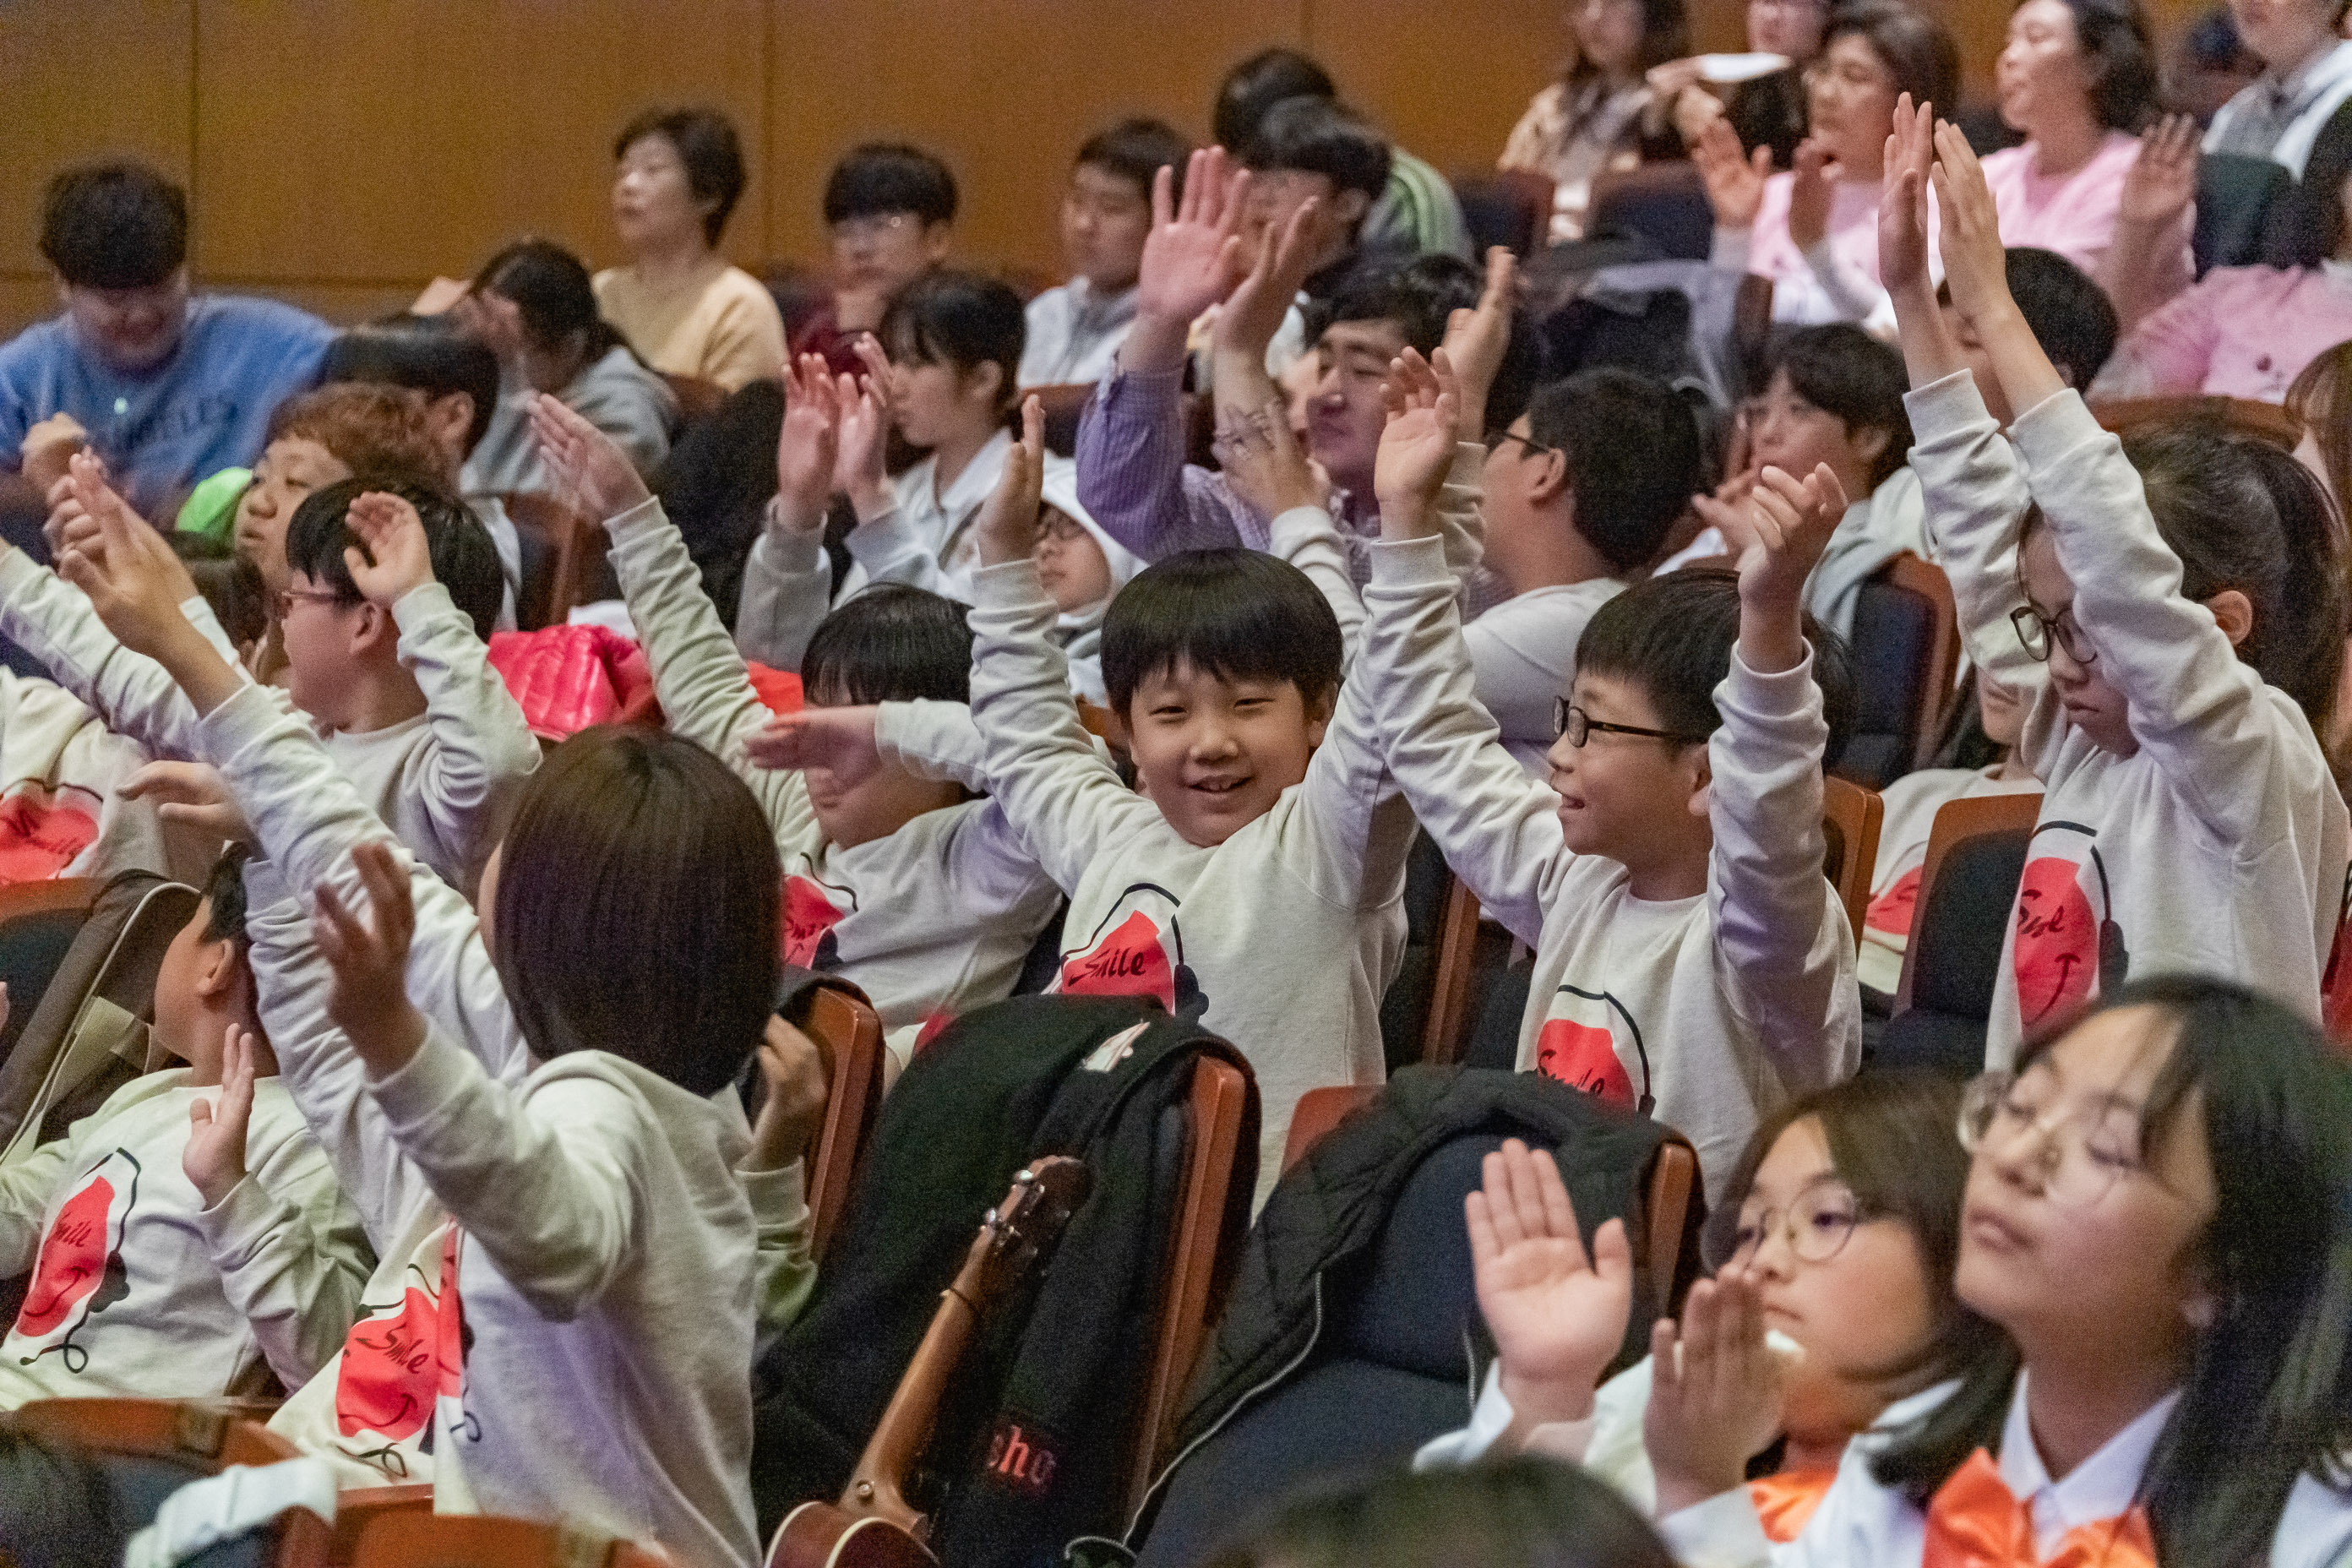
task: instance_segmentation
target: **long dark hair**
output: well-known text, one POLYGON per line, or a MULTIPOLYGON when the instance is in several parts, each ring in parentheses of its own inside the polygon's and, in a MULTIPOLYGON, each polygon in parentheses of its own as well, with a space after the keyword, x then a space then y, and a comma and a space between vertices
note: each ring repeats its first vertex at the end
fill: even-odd
POLYGON ((1833 7, 1823 35, 1822 58, 1838 38, 1852 33, 1866 41, 1895 79, 1896 92, 1909 92, 1916 103, 1931 102, 1939 109, 1957 105, 1960 78, 1958 50, 1950 32, 1938 22, 1895 0, 1861 0, 1855 4, 1833 7))
POLYGON ((516 305, 524 338, 537 350, 550 353, 568 352, 576 342, 583 364, 592 364, 625 340, 599 313, 588 268, 565 247, 545 239, 528 238, 506 247, 482 266, 472 282, 476 291, 496 294, 516 305))
MULTIPOLYGON (((1687 16, 1684 0, 1637 0, 1643 15, 1642 34, 1633 68, 1639 74, 1658 65, 1685 57, 1690 50, 1687 16)), ((1562 83, 1571 92, 1584 82, 1600 78, 1601 70, 1578 49, 1563 71, 1562 83)))
MULTIPOLYGON (((2215 1304, 2214 1321, 2200 1333, 2180 1399, 2160 1434, 2140 1488, 2161 1563, 2232 1565, 2263 1562, 2292 1488, 2306 1474, 2340 1491, 2352 1490, 2346 1456, 2352 1451, 2352 1073, 2315 1025, 2286 1007, 2228 981, 2179 974, 2131 983, 2098 1008, 2149 1007, 2162 1015, 2173 1038, 2141 1118, 2141 1151, 2155 1147, 2192 1107, 2200 1119, 2218 1198, 2200 1249, 2203 1275, 2215 1304)), ((1922 1507, 1976 1447, 1997 1447, 2020 1366, 2016 1352, 2004 1339, 1963 1376, 1959 1391, 1872 1461, 1874 1477, 1922 1507)), ((2029 1045, 2018 1065, 2030 1067, 2055 1040, 2029 1045)))

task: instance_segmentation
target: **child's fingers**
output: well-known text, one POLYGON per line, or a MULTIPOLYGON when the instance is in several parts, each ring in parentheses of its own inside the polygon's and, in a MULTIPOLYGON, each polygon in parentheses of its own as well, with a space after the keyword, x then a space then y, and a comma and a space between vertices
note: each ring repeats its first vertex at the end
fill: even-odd
POLYGON ((356 966, 357 955, 366 936, 332 886, 321 882, 315 894, 316 918, 313 924, 313 938, 329 964, 340 973, 356 966))
POLYGON ((1549 1233, 1542 1196, 1536 1175, 1534 1161, 1526 1144, 1516 1139, 1507 1140, 1500 1150, 1508 1184, 1508 1198, 1512 1208, 1511 1224, 1518 1235, 1528 1239, 1542 1238, 1549 1233))
POLYGON ((1487 1198, 1484 1191, 1473 1190, 1465 1194, 1465 1224, 1471 1249, 1475 1275, 1491 1268, 1502 1250, 1496 1230, 1487 1198))
MULTIPOLYGON (((1612 1217, 1596 1229, 1591 1249, 1591 1267, 1597 1275, 1614 1280, 1630 1280, 1633 1268, 1631 1246, 1627 1227, 1622 1218, 1612 1217)), ((1570 1229, 1574 1228, 1571 1214, 1570 1229)))
POLYGON ((1520 1222, 1513 1185, 1513 1177, 1506 1152, 1499 1150, 1485 1155, 1482 1165, 1486 1194, 1497 1241, 1505 1250, 1526 1239, 1520 1222))
POLYGON ((1042 464, 1044 445, 1044 415, 1041 399, 1033 395, 1024 399, 1022 409, 1023 429, 1021 443, 1029 460, 1042 464))
POLYGON ((1547 1230, 1554 1236, 1580 1237, 1573 1205, 1550 1150, 1535 1150, 1531 1161, 1547 1230))

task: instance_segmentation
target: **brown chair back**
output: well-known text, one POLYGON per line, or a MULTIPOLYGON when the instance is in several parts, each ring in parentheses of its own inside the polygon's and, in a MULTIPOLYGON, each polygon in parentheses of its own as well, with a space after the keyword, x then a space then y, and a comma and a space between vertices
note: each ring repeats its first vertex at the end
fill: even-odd
POLYGON ((884 1070, 883 1030, 877 1013, 864 1000, 823 985, 810 991, 804 1028, 824 1059, 828 1089, 825 1113, 808 1167, 807 1203, 811 1212, 811 1249, 819 1261, 844 1211, 854 1174, 874 1126, 882 1096, 884 1070))
MULTIPOLYGON (((2042 796, 2038 791, 1955 799, 1940 808, 1933 820, 1914 907, 1915 915, 1928 909, 1930 896, 1944 862, 1955 847, 1967 840, 1994 833, 2031 832, 2038 820, 2042 796)), ((1915 970, 1921 959, 1922 944, 1915 939, 1906 947, 1894 1012, 1898 1016, 1911 1007, 1915 970)))
POLYGON ((1875 793, 1833 776, 1823 779, 1824 832, 1826 842, 1824 873, 1832 884, 1857 941, 1864 927, 1884 815, 1883 798, 1875 793))
POLYGON ((373 1521, 362 1535, 351 1568, 670 1568, 672 1560, 660 1552, 567 1527, 483 1515, 443 1515, 398 1511, 373 1521))
POLYGON ((730 395, 725 387, 706 378, 663 373, 662 378, 677 398, 683 419, 689 422, 704 417, 715 412, 730 395))
POLYGON ((1956 679, 1961 656, 1961 642, 1955 598, 1948 576, 1937 566, 1907 551, 1896 556, 1878 574, 1894 588, 1927 601, 1933 626, 1916 679, 1922 696, 1910 766, 1914 769, 1927 767, 1932 762, 1954 700, 1956 679))
POLYGON ((605 544, 601 527, 546 493, 519 490, 500 497, 509 516, 520 532, 537 540, 551 562, 545 584, 528 579, 517 590, 517 621, 521 629, 531 630, 565 621, 572 608, 590 599, 590 586, 602 562, 605 544))
POLYGON ((2280 405, 2225 396, 2182 395, 2107 400, 2093 405, 2091 410, 2104 428, 2126 437, 2143 428, 2158 425, 2205 424, 2260 439, 2292 451, 2300 444, 2302 423, 2280 405))
POLYGON ((1469 1026, 1481 910, 1477 898, 1459 877, 1449 875, 1439 939, 1431 1005, 1423 1033, 1422 1061, 1449 1065, 1459 1060, 1469 1026))
POLYGON ((349 1564, 355 1558, 361 1540, 377 1520, 401 1514, 431 1514, 435 1488, 430 1481, 393 1486, 346 1489, 339 1494, 337 1517, 331 1528, 327 1561, 332 1565, 349 1564))

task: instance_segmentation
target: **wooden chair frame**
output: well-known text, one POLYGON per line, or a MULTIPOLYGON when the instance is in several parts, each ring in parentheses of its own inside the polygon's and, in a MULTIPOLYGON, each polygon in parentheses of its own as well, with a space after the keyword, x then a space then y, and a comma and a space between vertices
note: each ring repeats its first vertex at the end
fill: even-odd
MULTIPOLYGON (((2038 791, 1964 798, 1951 801, 1938 810, 1932 825, 1914 907, 1916 933, 1916 912, 1925 910, 1946 858, 1958 844, 1988 834, 2032 829, 2038 818, 2042 796, 2038 791)), ((1911 1007, 1915 970, 1919 958, 1919 945, 1916 940, 1907 943, 1893 1012, 1898 1016, 1911 1007)))
POLYGON ((804 1028, 823 1056, 828 1084, 826 1111, 808 1166, 807 1203, 811 1212, 811 1249, 820 1261, 846 1205, 851 1183, 876 1121, 883 1091, 884 1068, 883 1031, 877 1013, 863 1000, 829 986, 818 986, 810 992, 804 1028))
POLYGON ((1912 748, 1911 767, 1916 770, 1931 765, 1956 696, 1955 684, 1962 651, 1956 601, 1948 575, 1934 564, 1907 551, 1896 556, 1880 572, 1889 585, 1927 600, 1932 620, 1930 653, 1923 675, 1917 732, 1912 748))
POLYGON ((2149 425, 2209 424, 2236 434, 2254 437, 2292 451, 2298 446, 2303 433, 2301 422, 2279 405, 2226 396, 2196 395, 2107 400, 2091 405, 2091 411, 2105 429, 2124 437, 2149 425))
POLYGON ((1482 910, 1479 901, 1461 878, 1449 874, 1436 958, 1430 1010, 1424 1026, 1422 1061, 1448 1066, 1460 1059, 1471 1023, 1471 1004, 1482 910))
MULTIPOLYGON (((572 608, 586 601, 587 585, 594 574, 604 544, 600 525, 551 497, 539 492, 517 491, 500 498, 509 516, 519 530, 529 530, 540 535, 554 551, 552 583, 545 625, 563 625, 572 608)), ((518 614, 522 613, 519 586, 518 614)))
POLYGON ((351 1568, 672 1568, 672 1560, 660 1552, 572 1528, 485 1515, 440 1515, 403 1511, 373 1519, 361 1535, 351 1568))
POLYGON ((1829 862, 1824 867, 1858 942, 1864 926, 1884 816, 1883 798, 1876 793, 1836 777, 1824 777, 1823 805, 1829 862))
POLYGON ((337 1515, 327 1547, 327 1562, 341 1568, 355 1560, 362 1539, 377 1520, 404 1514, 431 1514, 435 1489, 431 1481, 394 1486, 347 1489, 339 1494, 337 1515))

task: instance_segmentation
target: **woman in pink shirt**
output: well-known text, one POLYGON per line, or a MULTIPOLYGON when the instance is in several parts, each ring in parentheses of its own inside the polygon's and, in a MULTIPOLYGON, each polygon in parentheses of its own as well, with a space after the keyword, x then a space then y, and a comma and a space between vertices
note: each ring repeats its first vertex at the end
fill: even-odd
MULTIPOLYGON (((2217 268, 2133 326, 2091 391, 2099 399, 2204 394, 2281 403, 2298 374, 2322 352, 2352 337, 2352 237, 2346 222, 2347 184, 2352 177, 2352 107, 2346 108, 2320 132, 2294 199, 2293 266, 2217 268)), ((2193 192, 2197 153, 2193 140, 2160 159, 2171 172, 2144 183, 2163 185, 2185 206, 2181 187, 2193 192)))

